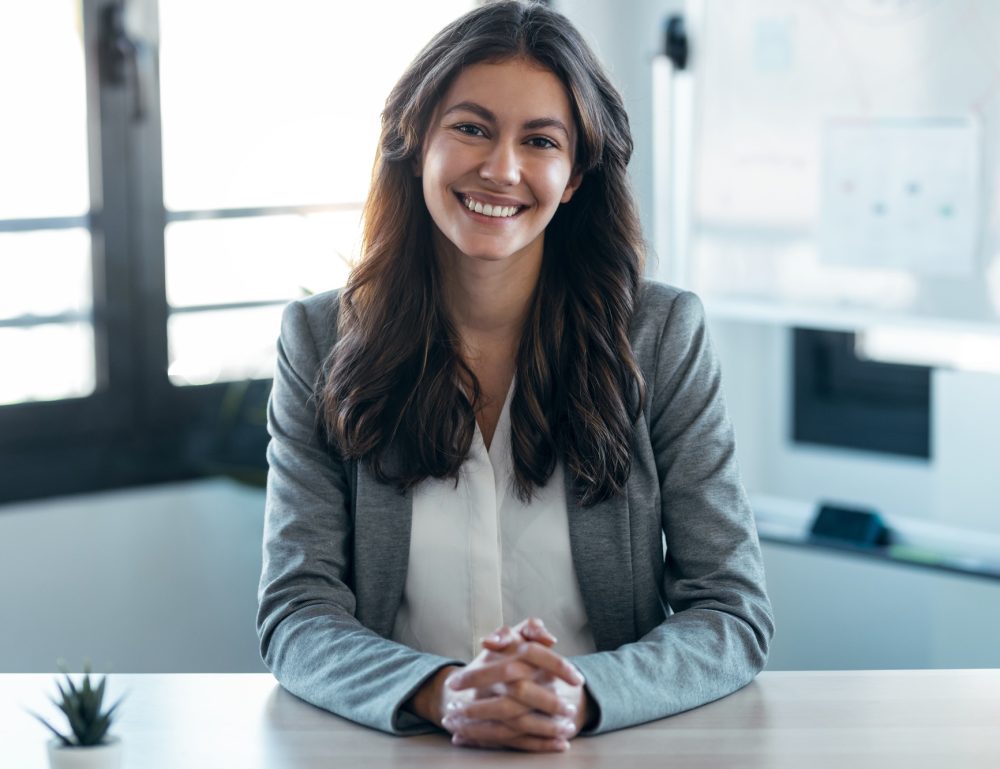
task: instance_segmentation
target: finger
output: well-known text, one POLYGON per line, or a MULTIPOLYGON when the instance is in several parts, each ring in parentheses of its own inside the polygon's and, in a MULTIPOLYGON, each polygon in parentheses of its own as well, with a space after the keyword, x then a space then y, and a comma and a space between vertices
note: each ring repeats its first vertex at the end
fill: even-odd
POLYGON ((564 752, 568 750, 570 746, 569 742, 562 738, 543 738, 526 735, 513 741, 510 745, 514 749, 527 752, 564 752))
POLYGON ((532 680, 533 680, 540 685, 549 687, 553 687, 556 681, 555 677, 549 673, 544 671, 538 671, 532 680))
POLYGON ((544 715, 533 710, 513 720, 509 720, 504 723, 527 735, 552 738, 570 739, 576 735, 577 731, 574 721, 565 717, 544 715))
POLYGON ((531 640, 522 635, 520 628, 525 623, 522 623, 513 629, 503 626, 481 640, 482 647, 491 651, 500 652, 507 651, 513 646, 526 640, 531 640))
POLYGON ((568 692, 563 696, 553 689, 548 687, 542 686, 532 680, 521 680, 509 683, 504 686, 505 695, 530 709, 552 716, 562 716, 574 719, 577 714, 577 706, 572 698, 572 693, 568 692))
POLYGON ((529 662, 541 671, 566 682, 571 686, 584 686, 583 674, 577 669, 575 665, 560 654, 540 644, 529 642, 523 650, 518 653, 518 657, 526 662, 529 662))
POLYGON ((538 618, 531 617, 526 619, 514 627, 513 631, 522 635, 526 640, 535 641, 549 647, 553 646, 557 640, 555 636, 551 634, 544 624, 542 620, 538 618))
POLYGON ((537 670, 548 673, 573 686, 581 686, 584 682, 584 678, 572 664, 559 654, 539 644, 532 642, 522 642, 516 650, 508 651, 507 657, 492 661, 488 661, 481 665, 467 667, 455 672, 447 680, 450 687, 457 690, 469 688, 486 688, 498 683, 506 683, 534 676, 537 670))
POLYGON ((454 716, 448 716, 443 725, 462 740, 470 741, 482 746, 509 747, 522 750, 565 750, 559 745, 566 742, 566 738, 561 736, 542 736, 526 734, 504 722, 494 721, 472 720, 454 716))
POLYGON ((520 634, 503 624, 483 640, 487 640, 492 643, 501 646, 507 646, 520 640, 520 634))
POLYGON ((473 742, 484 745, 501 745, 521 735, 517 730, 502 721, 470 719, 459 715, 447 715, 442 720, 442 726, 454 735, 473 742))
POLYGON ((550 648, 557 642, 556 637, 550 633, 541 620, 537 618, 528 618, 511 629, 503 626, 482 640, 481 644, 484 648, 498 652, 506 650, 520 639, 536 642, 550 648))
POLYGON ((501 696, 505 696, 506 692, 503 684, 495 684, 485 688, 474 689, 472 699, 475 700, 489 699, 501 696))
POLYGON ((511 721, 531 712, 532 708, 510 697, 504 695, 480 699, 468 702, 451 702, 446 707, 446 715, 452 714, 475 720, 511 721))
POLYGON ((536 669, 530 664, 511 657, 504 657, 495 661, 489 662, 473 667, 464 668, 449 676, 446 680, 447 686, 454 690, 474 689, 478 690, 487 689, 497 684, 501 684, 531 677, 535 675, 536 669))
POLYGON ((487 750, 499 750, 504 748, 504 746, 498 745, 491 745, 474 741, 459 734, 454 734, 450 736, 452 745, 471 748, 487 750))
POLYGON ((503 652, 507 651, 517 644, 522 639, 525 641, 534 641, 548 648, 554 646, 557 639, 546 631, 529 631, 518 638, 516 637, 502 638, 495 635, 486 636, 481 642, 482 647, 494 652, 503 652))
POLYGON ((575 666, 558 653, 539 644, 530 642, 522 645, 515 653, 518 658, 532 664, 541 671, 564 681, 573 686, 581 686, 584 682, 584 678, 575 666))
POLYGON ((523 642, 522 638, 512 635, 508 637, 502 636, 495 633, 482 639, 480 644, 483 648, 493 652, 503 653, 515 648, 517 644, 523 642))
POLYGON ((451 743, 456 746, 487 750, 514 749, 529 752, 561 752, 569 749, 569 744, 565 740, 530 737, 525 737, 515 740, 509 745, 498 744, 494 745, 478 742, 464 737, 458 734, 451 736, 451 743))

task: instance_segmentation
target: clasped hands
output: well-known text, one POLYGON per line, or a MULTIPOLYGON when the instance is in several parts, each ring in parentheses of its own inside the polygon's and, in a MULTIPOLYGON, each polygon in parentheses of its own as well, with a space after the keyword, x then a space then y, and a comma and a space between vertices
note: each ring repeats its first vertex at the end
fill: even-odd
POLYGON ((502 627, 482 641, 483 650, 468 666, 461 668, 446 668, 439 698, 441 725, 451 733, 453 744, 466 747, 510 748, 528 751, 564 751, 587 721, 589 704, 582 675, 570 662, 551 648, 556 641, 540 620, 528 619, 513 628, 502 627))

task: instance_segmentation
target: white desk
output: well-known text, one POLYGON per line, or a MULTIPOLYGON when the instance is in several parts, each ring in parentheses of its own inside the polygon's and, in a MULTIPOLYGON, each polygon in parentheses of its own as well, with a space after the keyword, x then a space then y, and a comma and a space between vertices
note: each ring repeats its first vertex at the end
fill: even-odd
MULTIPOLYGON (((360 727, 302 702, 280 688, 270 675, 159 674, 115 676, 110 693, 129 691, 114 732, 125 739, 125 769, 312 769, 322 767, 460 767, 529 766, 629 769, 633 767, 815 769, 996 769, 1000 764, 1000 670, 953 671, 769 672, 736 694, 693 711, 635 728, 597 737, 576 739, 567 754, 540 756, 453 748, 442 734, 399 739, 360 727)), ((49 713, 44 696, 55 689, 48 674, 0 674, 0 765, 6 769, 43 769, 46 765, 44 746, 47 731, 21 709, 26 706, 49 713)))

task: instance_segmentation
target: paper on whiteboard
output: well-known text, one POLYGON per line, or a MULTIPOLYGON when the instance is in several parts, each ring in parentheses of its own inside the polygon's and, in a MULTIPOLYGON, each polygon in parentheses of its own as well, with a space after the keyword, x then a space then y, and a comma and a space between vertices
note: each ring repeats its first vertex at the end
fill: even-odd
POLYGON ((831 120, 824 126, 820 226, 821 261, 833 265, 904 269, 916 275, 966 277, 974 271, 980 222, 979 175, 979 132, 974 119, 831 120))

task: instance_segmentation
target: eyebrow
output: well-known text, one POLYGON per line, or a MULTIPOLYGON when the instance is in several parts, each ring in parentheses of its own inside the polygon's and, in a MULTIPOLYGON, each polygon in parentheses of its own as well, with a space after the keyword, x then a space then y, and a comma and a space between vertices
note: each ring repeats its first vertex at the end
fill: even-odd
MULTIPOLYGON (((454 105, 444 112, 444 116, 456 111, 469 111, 496 125, 497 121, 495 114, 485 107, 475 102, 465 101, 454 105)), ((529 130, 544 128, 554 128, 560 130, 569 138, 570 134, 565 124, 559 119, 551 117, 544 117, 530 120, 525 122, 522 127, 529 130)))

